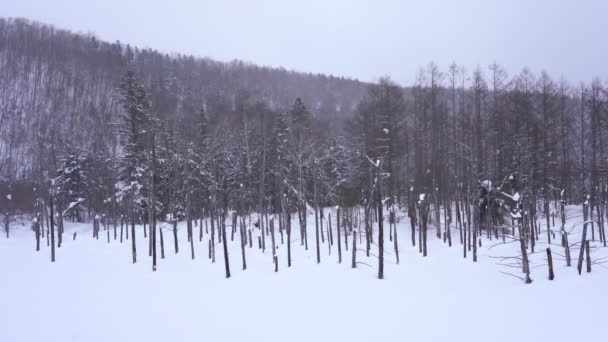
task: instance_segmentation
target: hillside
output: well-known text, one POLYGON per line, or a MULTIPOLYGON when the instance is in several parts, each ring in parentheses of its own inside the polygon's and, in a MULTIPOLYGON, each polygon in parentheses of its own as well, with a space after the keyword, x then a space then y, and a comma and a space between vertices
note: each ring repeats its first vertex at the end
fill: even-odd
POLYGON ((278 68, 263 67, 239 61, 226 63, 192 56, 170 55, 151 49, 143 49, 119 42, 112 43, 99 40, 95 35, 75 33, 25 19, 12 19, 0 18, 0 179, 10 180, 30 178, 35 173, 33 160, 45 157, 38 155, 44 145, 62 146, 68 138, 70 143, 86 147, 90 150, 109 148, 114 137, 112 123, 119 112, 116 89, 121 77, 127 69, 132 69, 142 76, 151 96, 153 110, 162 116, 170 116, 178 128, 187 127, 201 107, 206 107, 209 117, 221 116, 248 104, 262 101, 275 111, 283 111, 290 107, 297 97, 301 97, 313 114, 323 117, 349 117, 365 92, 365 84, 355 80, 319 74, 305 74, 278 68), (91 146, 94 141, 102 146, 91 146))

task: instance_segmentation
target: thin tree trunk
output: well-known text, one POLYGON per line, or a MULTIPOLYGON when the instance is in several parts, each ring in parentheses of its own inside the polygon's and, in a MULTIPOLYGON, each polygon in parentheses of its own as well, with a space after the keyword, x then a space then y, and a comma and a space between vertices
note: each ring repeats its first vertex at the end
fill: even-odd
POLYGON ((178 242, 177 225, 177 221, 174 217, 173 222, 173 230, 174 246, 175 254, 178 254, 179 249, 178 242))
POLYGON ((353 235, 352 252, 352 268, 356 268, 356 231, 353 231, 353 235))
POLYGON ((137 259, 136 246, 135 225, 135 218, 133 214, 131 216, 131 231, 132 251, 132 257, 133 263, 136 263, 137 259))
POLYGON ((230 270, 229 263, 228 250, 227 245, 228 243, 226 239, 226 228, 224 216, 222 216, 221 223, 222 235, 222 239, 224 255, 225 266, 226 274, 226 278, 230 278, 230 270))
POLYGON ((339 263, 341 263, 342 259, 341 237, 340 228, 340 220, 341 222, 340 215, 340 208, 338 208, 337 211, 336 215, 337 235, 337 241, 338 255, 339 263))
POLYGON ((547 257, 549 272, 549 280, 553 280, 554 278, 554 274, 552 256, 550 247, 546 249, 547 257))
MULTIPOLYGON (((54 218, 53 197, 52 193, 50 196, 50 235, 51 255, 51 262, 55 262, 55 239, 54 218)), ((53 191, 52 189, 51 192, 53 191)))

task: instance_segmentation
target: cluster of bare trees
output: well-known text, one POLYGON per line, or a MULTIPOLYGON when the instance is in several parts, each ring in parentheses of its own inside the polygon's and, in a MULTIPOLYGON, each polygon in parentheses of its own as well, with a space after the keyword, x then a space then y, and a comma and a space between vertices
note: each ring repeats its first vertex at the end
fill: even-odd
MULTIPOLYGON (((397 226, 400 212, 407 212, 411 226, 411 243, 426 257, 429 228, 451 247, 458 233, 464 256, 476 259, 480 237, 520 240, 522 269, 529 275, 528 252, 533 253, 541 231, 538 217, 543 216, 547 242, 555 241, 552 218, 562 216, 561 240, 570 265, 569 241, 565 227, 565 204, 585 202, 585 220, 593 220, 591 235, 606 243, 603 225, 607 205, 608 171, 604 154, 608 95, 600 80, 574 87, 564 80, 556 81, 543 71, 538 77, 526 69, 511 77, 497 64, 469 72, 453 63, 444 72, 434 62, 421 69, 412 88, 402 88, 386 77, 371 85, 333 77, 306 75, 236 63, 225 64, 183 56, 169 56, 116 43, 111 44, 27 21, 0 19, 0 175, 10 183, 23 178, 35 185, 37 246, 46 235, 62 244, 63 220, 95 220, 94 235, 99 238, 99 222, 116 237, 131 234, 134 263, 137 259, 135 225, 143 224, 156 269, 157 234, 164 257, 163 227, 173 227, 175 252, 179 250, 176 221, 187 221, 189 249, 194 259, 195 226, 199 227, 199 243, 203 235, 203 221, 210 224, 209 257, 215 260, 215 243, 237 234, 241 241, 243 268, 246 268, 245 245, 252 247, 251 216, 260 234, 259 246, 264 251, 270 235, 273 254, 277 232, 291 251, 291 219, 299 221, 299 242, 308 250, 311 239, 307 217, 314 215, 314 240, 317 262, 321 262, 321 247, 327 242, 330 251, 336 237, 340 261, 343 257, 340 243, 351 243, 353 266, 357 266, 355 244, 364 244, 367 257, 375 245, 382 279, 386 234, 398 263, 399 253, 397 226), (326 207, 338 207, 333 228, 326 207)), ((227 248, 223 248, 229 277, 227 248)), ((580 243, 581 252, 586 244, 586 236, 580 243)))

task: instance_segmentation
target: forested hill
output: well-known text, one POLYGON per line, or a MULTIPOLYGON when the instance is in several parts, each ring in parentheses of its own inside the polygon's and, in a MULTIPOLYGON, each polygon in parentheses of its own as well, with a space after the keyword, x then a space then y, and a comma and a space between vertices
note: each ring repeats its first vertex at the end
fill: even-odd
POLYGON ((118 42, 113 43, 101 41, 93 35, 75 33, 24 19, 0 19, 0 180, 12 180, 29 178, 35 173, 33 160, 44 158, 43 151, 48 146, 62 146, 66 143, 78 145, 91 151, 108 148, 115 137, 113 125, 119 110, 116 88, 127 69, 131 69, 141 76, 150 95, 153 111, 162 117, 170 117, 178 131, 190 127, 197 113, 204 106, 211 120, 219 115, 236 112, 254 104, 263 103, 275 112, 281 112, 289 108, 299 96, 313 115, 324 117, 349 117, 364 94, 365 84, 355 80, 323 75, 300 73, 279 68, 263 67, 238 61, 228 63, 182 55, 170 55, 151 49, 142 49, 118 42))

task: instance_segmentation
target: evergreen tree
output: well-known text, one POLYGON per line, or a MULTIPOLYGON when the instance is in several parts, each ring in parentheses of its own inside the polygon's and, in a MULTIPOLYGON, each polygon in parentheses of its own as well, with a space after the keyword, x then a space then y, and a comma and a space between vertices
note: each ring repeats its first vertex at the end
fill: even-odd
POLYGON ((144 86, 135 73, 129 70, 123 78, 118 90, 121 96, 120 103, 122 106, 123 112, 121 116, 122 122, 120 130, 123 139, 124 153, 121 164, 120 183, 118 187, 120 193, 119 198, 123 199, 125 195, 129 196, 135 206, 140 208, 144 206, 145 202, 143 197, 145 194, 144 188, 146 183, 144 179, 147 167, 147 157, 146 150, 149 144, 151 124, 150 112, 151 104, 149 98, 144 86))
POLYGON ((290 167, 290 163, 288 151, 289 145, 289 128, 286 114, 282 113, 275 116, 274 122, 273 135, 270 143, 269 162, 269 169, 271 176, 269 180, 270 183, 269 190, 273 197, 273 206, 275 211, 280 211, 280 200, 284 193, 283 189, 284 187, 283 181, 289 173, 290 167))
POLYGON ((86 196, 85 191, 87 187, 87 176, 83 164, 84 159, 80 151, 71 145, 67 145, 64 154, 59 158, 61 162, 62 166, 57 172, 56 185, 61 189, 63 197, 63 203, 67 204, 63 213, 73 221, 82 221, 85 209, 84 204, 86 196))

